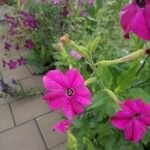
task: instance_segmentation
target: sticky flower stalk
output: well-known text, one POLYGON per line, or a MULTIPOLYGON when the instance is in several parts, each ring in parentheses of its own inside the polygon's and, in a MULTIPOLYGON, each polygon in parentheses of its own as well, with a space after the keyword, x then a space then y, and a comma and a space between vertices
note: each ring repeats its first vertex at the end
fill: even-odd
POLYGON ((135 52, 129 54, 121 58, 114 60, 103 60, 96 63, 95 65, 107 65, 105 66, 110 65, 116 64, 123 63, 130 61, 135 60, 139 58, 144 57, 147 53, 147 49, 142 49, 140 50, 139 50, 135 52))

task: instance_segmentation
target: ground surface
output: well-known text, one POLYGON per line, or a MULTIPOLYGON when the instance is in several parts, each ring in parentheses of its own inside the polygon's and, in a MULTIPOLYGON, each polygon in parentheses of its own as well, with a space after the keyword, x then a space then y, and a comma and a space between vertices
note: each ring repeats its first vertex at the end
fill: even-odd
MULTIPOLYGON (((66 150, 66 142, 65 144, 66 139, 65 135, 59 134, 52 131, 52 125, 56 123, 60 119, 60 115, 58 113, 52 112, 49 110, 46 104, 42 99, 41 94, 40 96, 36 96, 15 101, 8 98, 0 98, 0 150, 66 150)), ((4 55, 4 41, 1 37, 0 42, 0 70, 4 78, 7 83, 11 84, 12 79, 19 80, 23 85, 31 87, 42 87, 42 82, 40 76, 36 76, 32 74, 32 69, 28 65, 19 67, 17 70, 11 70, 3 68, 2 61, 4 59, 10 59, 7 57, 13 57, 4 55)), ((0 6, 0 19, 4 13, 9 12, 8 6, 0 6)), ((13 52, 14 57, 19 57, 17 56, 23 55, 28 51, 24 50, 20 50, 20 52, 18 53, 13 52)), ((0 30, 4 25, 0 24, 0 30)))

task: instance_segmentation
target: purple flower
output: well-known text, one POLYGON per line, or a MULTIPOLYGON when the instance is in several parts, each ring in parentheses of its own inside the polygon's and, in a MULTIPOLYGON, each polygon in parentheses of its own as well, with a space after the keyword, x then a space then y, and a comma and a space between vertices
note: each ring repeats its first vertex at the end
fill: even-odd
POLYGON ((132 0, 131 3, 123 7, 123 8, 120 13, 120 17, 121 25, 123 29, 124 33, 124 36, 127 38, 129 38, 129 33, 133 33, 137 35, 140 38, 144 40, 150 40, 150 0, 132 0))
POLYGON ((21 11, 20 13, 20 17, 21 15, 23 19, 23 23, 26 28, 33 29, 37 27, 37 22, 35 16, 35 15, 28 13, 30 12, 25 11, 21 11))
POLYGON ((82 58, 81 55, 74 50, 71 50, 70 52, 70 56, 76 59, 76 60, 80 60, 82 58))
POLYGON ((27 11, 21 11, 20 14, 20 16, 24 17, 28 17, 29 16, 29 12, 27 11))
POLYGON ((87 0, 87 3, 89 7, 93 6, 94 2, 94 0, 87 0))
POLYGON ((14 20, 15 19, 7 14, 4 15, 4 20, 8 23, 12 23, 14 20))
POLYGON ((86 17, 88 15, 87 11, 83 10, 85 11, 81 11, 80 15, 84 17, 86 17))
POLYGON ((10 70, 18 68, 17 67, 17 61, 11 60, 10 59, 8 63, 7 61, 7 66, 8 66, 10 70))
POLYGON ((7 42, 5 42, 5 46, 4 46, 6 50, 10 51, 9 50, 11 49, 12 45, 7 42))
POLYGON ((34 44, 32 40, 30 39, 28 40, 26 40, 26 42, 24 46, 29 49, 31 50, 34 46, 34 44))
POLYGON ((26 28, 33 29, 37 27, 37 23, 35 17, 36 16, 30 16, 32 15, 29 16, 24 18, 24 25, 26 28))
POLYGON ((83 4, 83 0, 77 0, 77 4, 78 6, 82 6, 83 4))
POLYGON ((22 56, 18 59, 17 60, 19 66, 22 65, 26 65, 27 63, 27 59, 22 56))
POLYGON ((61 3, 61 0, 52 0, 52 2, 51 0, 52 4, 57 5, 61 3))

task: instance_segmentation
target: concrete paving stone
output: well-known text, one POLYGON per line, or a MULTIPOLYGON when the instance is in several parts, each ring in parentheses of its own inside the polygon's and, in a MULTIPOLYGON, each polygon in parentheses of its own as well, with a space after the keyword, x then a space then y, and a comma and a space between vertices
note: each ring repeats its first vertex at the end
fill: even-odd
POLYGON ((12 79, 16 80, 20 80, 28 77, 31 76, 31 75, 25 66, 21 66, 21 67, 16 68, 18 69, 12 70, 3 71, 2 74, 5 82, 10 83, 12 82, 12 79))
POLYGON ((31 121, 16 127, 12 129, 7 131, 0 134, 0 150, 46 150, 46 148, 42 139, 39 133, 39 131, 34 121, 31 121))
POLYGON ((34 88, 43 88, 42 77, 43 76, 39 76, 33 75, 35 76, 32 76, 28 78, 21 80, 20 79, 20 83, 25 87, 34 88))
POLYGON ((42 97, 38 95, 39 96, 35 96, 18 100, 11 102, 12 111, 17 125, 18 124, 19 124, 30 120, 40 116, 49 112, 50 111, 47 105, 42 99, 42 97))
MULTIPOLYGON (((14 127, 14 123, 10 109, 8 104, 0 106, 0 132, 8 129, 14 127)), ((1 150, 1 145, 0 148, 1 150)))
POLYGON ((50 149, 55 146, 57 146, 57 145, 66 141, 66 136, 65 134, 61 134, 53 131, 52 129, 53 125, 59 121, 60 119, 61 121, 61 117, 60 114, 57 113, 57 112, 54 112, 50 113, 41 117, 40 117, 36 119, 42 134, 47 145, 49 149, 50 149))
POLYGON ((61 144, 55 147, 56 148, 48 149, 51 150, 67 150, 67 143, 62 143, 64 144, 61 144))
POLYGON ((7 98, 0 98, 0 105, 7 104, 10 100, 7 98))

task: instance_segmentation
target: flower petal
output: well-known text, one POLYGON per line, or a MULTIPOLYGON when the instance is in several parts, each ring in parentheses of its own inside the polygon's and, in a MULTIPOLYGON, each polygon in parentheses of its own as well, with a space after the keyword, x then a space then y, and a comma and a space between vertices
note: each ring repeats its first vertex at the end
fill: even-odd
POLYGON ((91 99, 91 93, 89 89, 85 86, 82 86, 78 88, 76 92, 76 95, 90 99, 91 99))
POLYGON ((145 14, 146 20, 149 28, 150 30, 150 0, 146 0, 148 1, 145 3, 147 3, 145 7, 145 14))
POLYGON ((68 72, 67 70, 66 77, 68 81, 69 86, 74 88, 84 85, 84 79, 82 75, 80 73, 76 68, 72 68, 74 69, 70 69, 68 72))
POLYGON ((127 29, 134 16, 137 12, 137 7, 135 3, 130 3, 132 4, 129 4, 124 7, 123 8, 120 13, 120 15, 121 25, 125 33, 127 29))
POLYGON ((73 110, 76 115, 78 115, 83 112, 84 112, 84 109, 82 105, 78 102, 74 100, 72 100, 71 103, 73 110))
POLYGON ((66 100, 63 104, 63 111, 65 116, 69 119, 73 119, 75 115, 74 111, 73 110, 72 106, 69 100, 66 100))
POLYGON ((135 120, 134 123, 133 131, 132 140, 134 142, 138 142, 141 138, 142 140, 143 134, 143 132, 140 127, 141 127, 141 126, 140 122, 135 120))
POLYGON ((75 93, 74 100, 75 100, 82 104, 82 105, 87 106, 91 104, 91 95, 90 91, 87 87, 84 86, 80 87, 79 87, 78 91, 77 89, 75 93))
POLYGON ((136 104, 135 100, 129 99, 125 101, 124 104, 126 106, 133 112, 136 113, 136 112, 140 112, 140 111, 136 104))
POLYGON ((134 126, 133 128, 133 122, 131 121, 128 125, 124 131, 124 133, 125 139, 130 140, 132 140, 133 130, 134 126))
POLYGON ((63 120, 59 122, 53 126, 53 130, 54 130, 60 133, 64 133, 70 128, 71 122, 68 120, 63 120))
POLYGON ((133 120, 127 127, 124 132, 125 136, 125 138, 134 142, 138 142, 143 136, 143 132, 146 131, 146 128, 144 124, 139 121, 135 120, 133 120))
POLYGON ((140 119, 148 126, 150 126, 150 116, 144 116, 140 119))
POLYGON ((139 110, 139 112, 141 112, 143 107, 143 104, 142 99, 139 98, 135 100, 136 106, 139 110))
POLYGON ((129 32, 133 32, 134 33, 139 37, 144 40, 150 40, 150 30, 147 24, 145 16, 145 10, 143 9, 139 9, 136 14, 135 16, 134 14, 134 16, 127 28, 125 32, 126 32, 127 35, 129 32))
POLYGON ((54 111, 58 110, 62 110, 63 108, 63 104, 65 100, 66 102, 66 97, 64 96, 62 96, 56 99, 51 101, 47 101, 49 108, 53 110, 54 111))
POLYGON ((50 92, 48 91, 44 94, 43 99, 47 101, 51 101, 56 99, 65 95, 63 90, 59 90, 61 91, 54 91, 50 92))
POLYGON ((117 112, 112 118, 111 116, 111 122, 113 125, 114 126, 117 128, 122 129, 122 130, 126 128, 127 125, 128 127, 129 122, 130 124, 131 119, 130 115, 123 111, 121 111, 117 112))
POLYGON ((43 83, 45 88, 49 90, 58 90, 63 88, 66 87, 66 79, 64 75, 61 71, 57 70, 52 70, 48 72, 43 78, 43 83))

